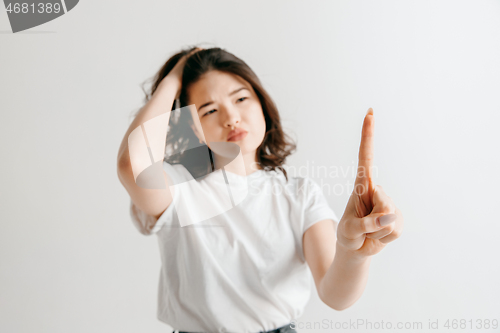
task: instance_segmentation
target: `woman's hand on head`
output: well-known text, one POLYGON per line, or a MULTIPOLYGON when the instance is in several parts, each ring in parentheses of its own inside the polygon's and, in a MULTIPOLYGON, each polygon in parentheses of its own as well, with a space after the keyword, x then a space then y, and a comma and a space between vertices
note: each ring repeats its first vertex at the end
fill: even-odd
POLYGON ((364 120, 359 154, 358 169, 353 192, 350 197, 344 213, 339 223, 337 234, 338 246, 342 246, 346 250, 360 257, 367 257, 379 253, 388 243, 393 241, 401 235, 403 227, 403 217, 401 212, 395 205, 393 201, 383 190, 381 186, 373 184, 372 176, 374 149, 373 150, 374 122, 373 110, 369 108, 364 120))
POLYGON ((173 82, 177 85, 178 89, 178 94, 177 92, 176 100, 178 98, 181 90, 182 76, 185 64, 188 58, 195 53, 201 50, 204 50, 201 48, 196 48, 189 53, 181 57, 174 67, 172 69, 162 81, 162 83, 168 81, 173 82))

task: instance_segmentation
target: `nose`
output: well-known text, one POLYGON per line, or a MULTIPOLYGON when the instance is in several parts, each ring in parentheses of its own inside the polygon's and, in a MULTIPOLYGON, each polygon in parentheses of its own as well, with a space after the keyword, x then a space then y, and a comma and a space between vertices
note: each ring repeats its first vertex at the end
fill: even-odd
POLYGON ((223 113, 224 111, 225 117, 223 121, 225 123, 223 124, 225 128, 227 128, 231 129, 232 127, 236 127, 240 124, 241 120, 240 114, 238 110, 237 110, 233 107, 225 107, 223 113))

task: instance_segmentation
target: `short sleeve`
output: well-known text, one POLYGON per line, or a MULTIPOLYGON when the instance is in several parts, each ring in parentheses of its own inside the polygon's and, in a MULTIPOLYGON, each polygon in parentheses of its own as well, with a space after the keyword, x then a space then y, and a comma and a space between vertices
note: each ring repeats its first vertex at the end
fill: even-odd
MULTIPOLYGON (((170 224, 175 222, 174 220, 176 216, 175 211, 175 205, 176 201, 180 195, 178 188, 176 188, 172 202, 169 206, 158 219, 148 214, 141 210, 130 199, 130 214, 133 224, 141 234, 148 236, 157 233, 166 224, 170 224)), ((176 183, 182 182, 184 180, 192 179, 188 171, 181 164, 171 165, 164 161, 163 168, 168 174, 171 179, 176 183)))
POLYGON ((313 225, 318 222, 326 219, 330 219, 338 223, 339 220, 334 211, 331 209, 321 188, 317 183, 310 179, 306 178, 305 181, 306 183, 305 200, 304 221, 302 233, 303 235, 307 229, 313 225))
POLYGON ((174 202, 172 202, 166 210, 162 214, 158 219, 152 216, 147 214, 138 208, 131 199, 130 204, 130 213, 133 223, 140 233, 144 235, 151 235, 156 233, 168 222, 173 220, 173 216, 174 202))

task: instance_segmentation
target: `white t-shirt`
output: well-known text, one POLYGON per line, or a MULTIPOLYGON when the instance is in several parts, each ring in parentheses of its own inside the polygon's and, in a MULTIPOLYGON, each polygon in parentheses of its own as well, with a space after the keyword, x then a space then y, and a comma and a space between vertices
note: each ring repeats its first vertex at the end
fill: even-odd
MULTIPOLYGON (((192 198, 197 185, 202 194, 207 188, 225 185, 225 181, 219 171, 191 183, 191 191, 177 185, 172 203, 157 221, 140 210, 131 202, 130 211, 134 224, 143 235, 157 234, 162 262, 159 281, 157 318, 177 330, 192 332, 255 332, 271 330, 283 326, 300 317, 309 299, 312 285, 312 275, 303 254, 302 237, 305 231, 315 223, 325 219, 340 221, 328 204, 319 186, 309 178, 289 177, 288 183, 281 172, 259 170, 245 177, 226 172, 229 184, 248 184, 247 191, 238 204, 223 213, 199 222, 181 226, 176 210, 184 210, 187 202, 194 212, 201 198, 192 198)), ((164 169, 173 180, 193 180, 188 171, 180 164, 171 165, 164 162, 164 169)), ((234 197, 238 197, 237 189, 231 187, 234 197)))

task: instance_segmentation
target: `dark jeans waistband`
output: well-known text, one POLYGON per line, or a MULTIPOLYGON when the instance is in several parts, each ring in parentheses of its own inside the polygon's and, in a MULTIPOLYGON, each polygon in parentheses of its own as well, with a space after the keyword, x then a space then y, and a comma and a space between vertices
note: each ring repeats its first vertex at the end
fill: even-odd
MULTIPOLYGON (((276 329, 268 331, 263 331, 257 333, 297 333, 297 331, 295 329, 291 328, 291 323, 286 325, 285 325, 276 329)), ((173 331, 172 333, 189 333, 191 332, 178 331, 173 331)), ((205 333, 203 332, 197 332, 200 333, 205 333)), ((192 333, 194 333, 193 331, 192 333)))

